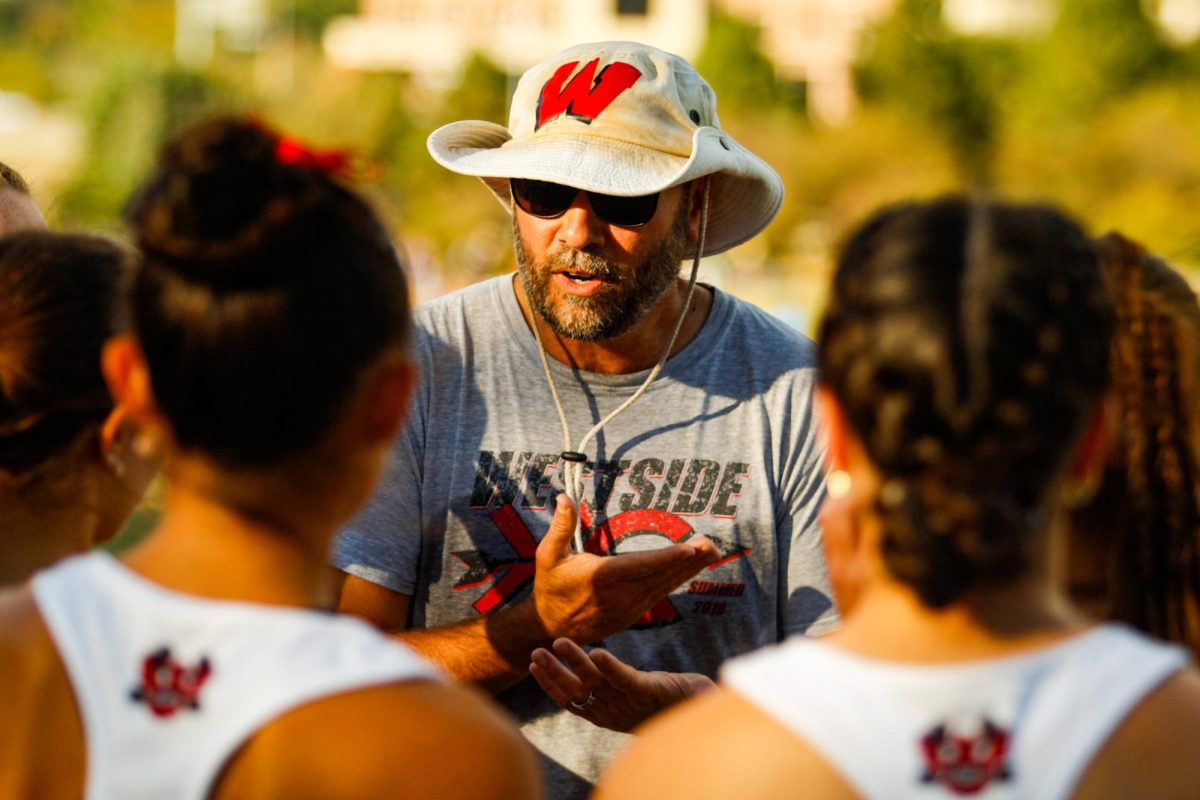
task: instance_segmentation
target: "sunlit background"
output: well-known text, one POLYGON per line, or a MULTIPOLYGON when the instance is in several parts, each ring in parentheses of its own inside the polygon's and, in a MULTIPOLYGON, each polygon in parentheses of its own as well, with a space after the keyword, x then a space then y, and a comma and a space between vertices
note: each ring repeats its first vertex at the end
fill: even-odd
POLYGON ((723 126, 780 170, 788 190, 784 209, 763 237, 704 264, 704 279, 758 303, 799 327, 812 330, 834 250, 851 225, 881 203, 966 188, 1059 202, 1098 232, 1118 228, 1198 277, 1200 258, 1200 0, 453 0, 0 0, 0 157, 25 173, 53 226, 120 234, 120 209, 166 134, 183 123, 216 110, 259 114, 318 146, 349 147, 381 168, 368 189, 404 247, 418 298, 428 298, 512 265, 507 223, 501 208, 479 184, 436 167, 423 148, 426 135, 441 123, 469 117, 504 122, 515 76, 536 61, 576 42, 620 37, 645 41, 688 57, 716 88, 723 126))

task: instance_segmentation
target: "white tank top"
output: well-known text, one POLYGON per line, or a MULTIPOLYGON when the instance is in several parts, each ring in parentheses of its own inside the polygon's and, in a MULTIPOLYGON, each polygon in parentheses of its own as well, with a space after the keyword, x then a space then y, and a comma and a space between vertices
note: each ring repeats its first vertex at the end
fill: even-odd
POLYGON ((87 775, 85 793, 86 800, 202 800, 210 795, 214 782, 233 753, 261 726, 291 709, 326 695, 390 682, 441 678, 436 668, 360 620, 316 611, 199 598, 168 590, 137 575, 106 554, 94 553, 73 558, 35 576, 32 583, 33 596, 68 672, 81 713, 86 743, 87 775))
POLYGON ((1064 798, 1069 797, 1092 758, 1125 717, 1149 693, 1188 662, 1183 649, 1156 643, 1124 626, 1102 625, 1055 645, 1017 656, 957 664, 911 665, 866 658, 821 641, 798 638, 730 662, 721 671, 722 682, 789 728, 824 756, 861 795, 868 798, 1064 798))

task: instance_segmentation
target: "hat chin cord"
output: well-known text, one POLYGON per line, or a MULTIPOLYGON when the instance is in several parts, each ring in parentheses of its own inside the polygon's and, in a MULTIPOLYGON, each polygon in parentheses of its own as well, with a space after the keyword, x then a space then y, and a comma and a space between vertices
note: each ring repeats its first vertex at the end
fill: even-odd
MULTIPOLYGON (((574 449, 571 448, 570 427, 540 334, 539 326, 535 319, 532 324, 544 371, 561 424, 564 451, 559 455, 565 492, 574 505, 578 507, 584 491, 583 467, 587 459, 585 448, 604 426, 628 408, 644 393, 659 374, 671 353, 691 303, 698 275, 698 269, 704 249, 708 221, 711 176, 705 176, 699 239, 683 304, 671 335, 661 355, 640 386, 633 394, 593 426, 580 440, 574 449)), ((577 518, 575 533, 575 547, 577 552, 582 552, 584 548, 581 519, 577 518)))

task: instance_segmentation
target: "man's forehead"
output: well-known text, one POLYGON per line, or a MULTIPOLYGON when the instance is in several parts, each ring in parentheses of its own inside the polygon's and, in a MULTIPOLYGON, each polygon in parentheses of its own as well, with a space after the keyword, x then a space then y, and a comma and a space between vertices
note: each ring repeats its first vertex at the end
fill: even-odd
POLYGON ((30 229, 43 229, 47 227, 44 217, 31 197, 27 195, 10 188, 0 188, 0 235, 5 235, 16 231, 30 229))

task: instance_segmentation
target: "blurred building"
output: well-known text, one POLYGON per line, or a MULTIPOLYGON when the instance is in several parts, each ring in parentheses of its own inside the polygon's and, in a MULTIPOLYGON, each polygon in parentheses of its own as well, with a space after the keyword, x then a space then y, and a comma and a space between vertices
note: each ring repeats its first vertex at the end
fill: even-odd
POLYGON ((405 71, 434 82, 452 80, 466 55, 475 50, 514 75, 573 43, 625 38, 649 43, 692 60, 698 55, 706 37, 709 6, 714 5, 761 27, 763 49, 784 78, 806 84, 811 111, 818 119, 833 123, 844 121, 855 107, 851 67, 863 28, 888 13, 896 0, 524 0, 361 0, 359 15, 336 20, 327 28, 323 44, 331 61, 346 68, 405 71))
MULTIPOLYGON (((865 29, 889 16, 898 0, 452 0, 361 0, 358 15, 336 19, 326 30, 324 44, 328 58, 337 65, 354 69, 403 71, 434 84, 451 83, 466 56, 477 51, 514 76, 570 44, 619 38, 643 41, 694 60, 704 43, 710 7, 716 7, 759 27, 763 52, 773 61, 781 77, 806 85, 810 113, 818 120, 832 125, 847 121, 856 108, 852 68, 865 29)), ((949 25, 967 34, 1012 36, 1041 32, 1054 23, 1058 0, 944 0, 943 12, 949 25)), ((1144 0, 1148 13, 1177 41, 1191 40, 1200 34, 1200 0, 1144 0)), ((219 0, 217 5, 254 3, 260 0, 219 0)), ((209 0, 178 0, 203 4, 209 0)))
POLYGON ((686 56, 698 52, 705 38, 708 0, 454 0, 362 0, 359 15, 334 20, 327 29, 323 41, 329 59, 340 66, 361 69, 404 71, 435 82, 452 79, 469 53, 478 52, 506 71, 515 75, 567 46, 581 42, 618 39, 643 41, 686 56))
MULTIPOLYGON (((998 35, 1033 35, 1044 32, 1053 25, 1059 5, 1058 0, 943 0, 944 16, 951 28, 967 34, 998 35)), ((1145 13, 1158 24, 1167 38, 1178 44, 1188 43, 1200 36, 1200 0, 1141 0, 1145 13)))
POLYGON ((774 63, 780 76, 806 85, 810 113, 818 120, 832 124, 847 121, 855 108, 856 100, 852 69, 864 29, 888 16, 897 0, 714 0, 714 4, 731 14, 756 24, 761 30, 763 51, 774 63))
POLYGON ((269 0, 175 0, 176 17, 175 38, 175 54, 180 63, 195 67, 206 65, 212 60, 219 38, 222 46, 237 51, 248 51, 258 49, 270 27, 271 7, 269 0))

